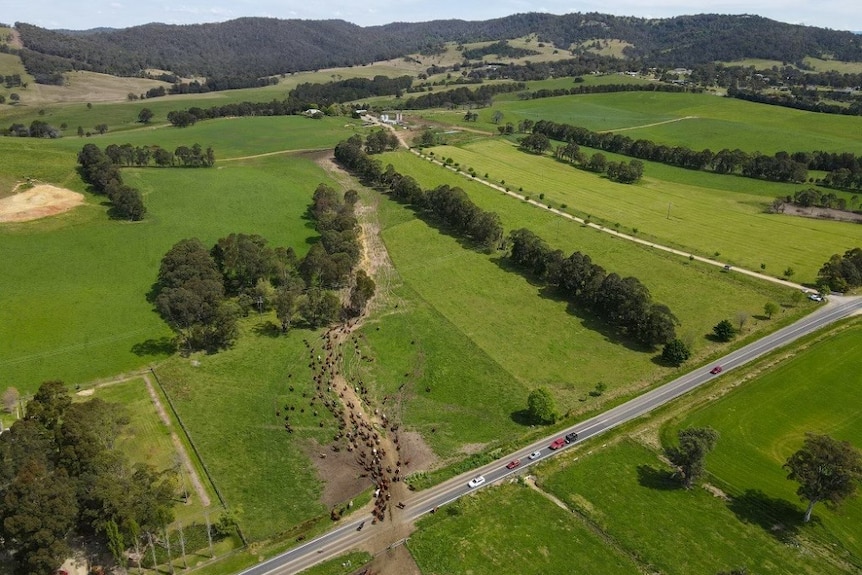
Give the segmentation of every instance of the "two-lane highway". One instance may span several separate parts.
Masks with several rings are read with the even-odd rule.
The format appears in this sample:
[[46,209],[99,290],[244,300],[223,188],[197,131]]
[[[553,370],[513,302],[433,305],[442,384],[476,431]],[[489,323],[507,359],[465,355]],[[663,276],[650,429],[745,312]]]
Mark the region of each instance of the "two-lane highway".
[[[352,517],[346,522],[325,534],[245,571],[240,575],[288,575],[297,573],[317,563],[344,553],[373,537],[385,538],[387,534],[391,535],[390,545],[404,536],[404,531],[398,527],[478,489],[496,482],[565,449],[566,445],[554,451],[549,446],[554,440],[576,431],[579,437],[572,444],[582,442],[655,409],[711,380],[832,323],[862,310],[862,297],[833,297],[831,301],[803,319],[730,353],[709,366],[702,367],[581,423],[532,444],[469,473],[454,478],[421,492],[416,493],[403,501],[404,509],[393,506],[391,519],[379,524],[373,524],[371,515]],[[474,489],[468,486],[469,480],[480,475],[485,478],[484,484]],[[710,367],[720,364],[723,368],[720,374],[710,374]],[[521,464],[514,469],[507,469],[506,463],[518,459]],[[539,451],[539,457],[529,460],[529,454]]]

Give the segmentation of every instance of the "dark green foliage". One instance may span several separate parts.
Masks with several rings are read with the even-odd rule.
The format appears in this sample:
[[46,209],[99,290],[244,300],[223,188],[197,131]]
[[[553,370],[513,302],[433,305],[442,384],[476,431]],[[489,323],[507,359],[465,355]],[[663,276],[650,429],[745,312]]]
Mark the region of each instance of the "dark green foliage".
[[0,528],[0,544],[5,552],[13,552],[16,571],[25,574],[51,574],[70,554],[65,538],[73,534],[95,538],[103,543],[106,536],[120,552],[123,541],[134,543],[141,534],[133,525],[151,532],[172,521],[173,489],[168,478],[142,465],[131,467],[124,455],[114,449],[114,444],[128,420],[122,407],[96,399],[73,404],[63,383],[54,381],[42,384],[32,400],[28,403],[25,417],[0,436]]
[[302,317],[311,328],[316,328],[329,325],[335,322],[339,317],[341,309],[340,301],[337,295],[333,292],[316,287],[309,288],[306,295],[299,305],[299,312]]
[[713,334],[718,341],[723,342],[727,342],[733,339],[736,334],[736,330],[730,320],[725,319],[721,321],[713,327]]
[[525,150],[538,154],[542,154],[550,148],[550,140],[544,133],[531,133],[530,135],[526,136],[520,140],[520,147]]
[[495,55],[500,58],[510,58],[514,59],[539,54],[539,52],[533,50],[511,46],[507,41],[503,40],[487,46],[465,50],[462,54],[465,59],[476,60],[481,60],[484,56]]
[[355,275],[353,284],[350,294],[350,301],[348,311],[352,316],[358,316],[362,314],[365,309],[367,303],[374,294],[376,286],[374,281],[366,274],[364,270],[358,270]]
[[857,247],[847,251],[843,256],[836,254],[831,257],[818,272],[818,284],[823,286],[833,291],[844,292],[862,285],[862,248]]
[[509,234],[509,257],[517,265],[545,283],[556,286],[564,296],[575,304],[592,310],[610,325],[645,345],[652,346],[663,344],[675,339],[675,325],[679,322],[667,306],[653,303],[648,289],[635,277],[622,278],[614,273],[607,274],[604,269],[592,262],[589,256],[576,252],[567,258],[558,250],[553,250],[538,236],[528,229],[518,229]]
[[719,436],[717,431],[708,427],[702,428],[689,428],[678,430],[679,445],[675,447],[669,447],[664,451],[668,458],[678,469],[678,473],[685,488],[690,489],[698,478],[702,476],[705,468],[705,457],[714,448]]
[[544,386],[533,390],[528,397],[528,413],[532,421],[538,424],[552,424],[557,420],[558,416],[553,398],[548,390]]
[[96,146],[92,144],[86,144],[78,155],[81,176],[88,183],[96,193],[107,195],[113,204],[112,214],[118,218],[136,221],[142,219],[146,212],[140,192],[135,188],[124,185],[122,179],[118,165],[124,163],[129,166],[136,156],[130,145],[120,146],[109,146],[104,153]]
[[826,435],[807,433],[802,448],[789,457],[784,466],[789,471],[788,478],[801,484],[796,492],[801,498],[810,502],[803,518],[806,523],[810,520],[814,505],[821,501],[834,508],[846,499],[854,495],[859,484],[862,480],[862,454],[848,442],[834,439]]
[[154,116],[154,114],[150,108],[144,108],[139,111],[138,117],[138,122],[145,124],[148,124]]
[[662,351],[661,357],[664,362],[670,365],[679,366],[690,358],[691,353],[687,346],[679,339],[674,339],[665,344]]

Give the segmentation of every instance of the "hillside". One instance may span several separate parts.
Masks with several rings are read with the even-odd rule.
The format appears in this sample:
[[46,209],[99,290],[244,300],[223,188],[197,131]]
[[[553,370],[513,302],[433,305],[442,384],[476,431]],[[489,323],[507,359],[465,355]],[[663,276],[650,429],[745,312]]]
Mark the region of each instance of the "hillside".
[[91,30],[86,33],[48,30],[24,23],[15,23],[24,46],[19,53],[29,72],[39,81],[48,81],[69,70],[86,70],[130,77],[147,68],[167,69],[181,76],[231,77],[257,77],[330,67],[359,65],[416,53],[430,54],[441,49],[444,42],[494,41],[537,34],[539,41],[552,44],[562,50],[572,50],[574,55],[589,49],[588,43],[598,40],[614,40],[623,44],[622,57],[657,66],[691,66],[699,63],[757,58],[797,63],[808,57],[862,62],[862,37],[851,33],[783,23],[752,15],[699,15],[660,19],[621,17],[594,13],[561,15],[530,13],[483,21],[441,20],[419,23],[393,23],[382,26],[362,27],[340,20],[311,21],[264,18],[242,18],[222,23],[178,26],[154,23],[121,30]]

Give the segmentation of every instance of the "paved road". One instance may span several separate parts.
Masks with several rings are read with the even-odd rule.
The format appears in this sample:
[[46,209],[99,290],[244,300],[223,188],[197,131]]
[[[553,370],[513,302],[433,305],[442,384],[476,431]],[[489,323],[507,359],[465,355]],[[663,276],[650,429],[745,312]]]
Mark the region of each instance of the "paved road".
[[[403,525],[474,490],[467,485],[472,476],[483,475],[487,481],[479,489],[520,471],[555,454],[549,447],[553,440],[573,431],[578,432],[578,439],[573,443],[580,443],[644,414],[715,378],[723,375],[824,326],[862,311],[862,297],[832,297],[828,303],[821,306],[818,310],[793,324],[733,352],[710,365],[693,371],[590,419],[538,441],[470,473],[454,478],[427,490],[416,493],[404,501],[404,510],[392,507],[393,518],[381,524],[372,524],[371,515],[352,517],[343,524],[319,537],[245,571],[240,575],[287,575],[297,573],[313,565],[356,548],[361,543],[374,537],[384,541],[381,545],[396,544],[404,536]],[[506,462],[520,458],[521,465],[513,470],[506,469]],[[721,364],[723,371],[718,375],[710,374],[710,367]],[[529,454],[539,450],[540,456],[534,460],[528,459]]]

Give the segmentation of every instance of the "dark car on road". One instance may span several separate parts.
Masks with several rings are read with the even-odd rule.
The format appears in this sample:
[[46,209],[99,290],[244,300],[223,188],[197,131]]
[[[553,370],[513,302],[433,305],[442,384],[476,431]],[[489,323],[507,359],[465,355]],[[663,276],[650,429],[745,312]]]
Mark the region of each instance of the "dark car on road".
[[578,439],[578,433],[576,432],[571,432],[565,436],[565,443],[572,443]]
[[514,469],[518,467],[521,463],[520,459],[517,459],[510,461],[506,466],[507,469]]
[[723,369],[721,365],[713,367],[710,371],[710,373],[715,375],[720,373],[724,370]]

